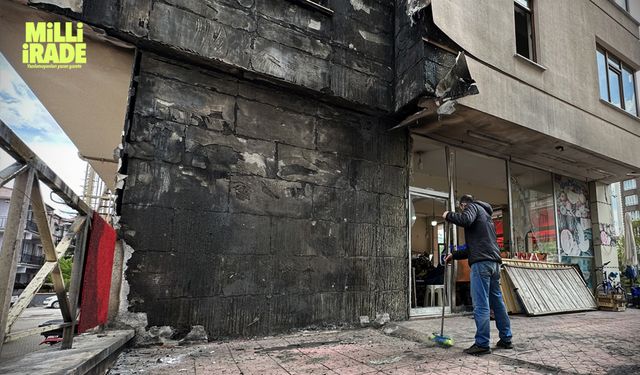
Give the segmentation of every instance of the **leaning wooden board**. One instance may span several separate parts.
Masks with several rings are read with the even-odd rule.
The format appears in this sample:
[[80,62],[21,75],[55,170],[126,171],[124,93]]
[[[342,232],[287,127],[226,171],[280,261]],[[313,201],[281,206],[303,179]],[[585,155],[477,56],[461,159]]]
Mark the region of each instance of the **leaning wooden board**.
[[[522,306],[516,293],[515,288],[509,276],[504,268],[501,271],[501,289],[504,301],[508,312],[512,314],[517,314],[525,312]],[[531,261],[516,259],[503,259],[503,264],[507,265],[520,266],[530,268],[567,268],[566,264],[550,262]]]
[[593,295],[574,267],[569,265],[559,265],[547,268],[537,267],[533,268],[528,265],[517,265],[505,264],[504,268],[525,311],[529,315],[541,315],[565,312],[592,310],[598,309]]
[[513,314],[518,314],[523,312],[523,309],[519,301],[512,282],[505,269],[503,268],[501,271],[501,289],[504,302],[508,313]]

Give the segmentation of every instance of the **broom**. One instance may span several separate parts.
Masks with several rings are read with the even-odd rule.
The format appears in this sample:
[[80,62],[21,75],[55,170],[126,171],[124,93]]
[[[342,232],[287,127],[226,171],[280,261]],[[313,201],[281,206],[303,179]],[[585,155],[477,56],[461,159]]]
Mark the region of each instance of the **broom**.
[[[454,345],[454,341],[451,337],[444,335],[444,327],[445,309],[447,298],[447,293],[448,269],[448,265],[445,261],[444,268],[445,266],[443,277],[443,295],[442,304],[441,327],[440,334],[437,334],[437,332],[432,333],[429,338],[432,341],[437,345],[446,348],[452,347]],[[451,232],[451,224],[445,221],[445,249],[444,258],[446,259],[447,254],[450,246]]]

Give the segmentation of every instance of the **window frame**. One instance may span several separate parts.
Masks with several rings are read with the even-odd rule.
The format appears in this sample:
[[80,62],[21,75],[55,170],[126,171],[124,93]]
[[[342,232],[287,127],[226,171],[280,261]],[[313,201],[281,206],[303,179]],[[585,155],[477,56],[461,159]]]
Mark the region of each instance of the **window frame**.
[[[637,117],[639,112],[638,103],[637,81],[635,76],[637,71],[627,64],[616,55],[611,53],[606,49],[599,45],[596,45],[596,64],[598,79],[598,95],[600,99],[615,107],[624,111],[628,114]],[[626,109],[624,86],[624,77],[623,73],[626,68],[633,80],[633,92],[635,104],[635,114]],[[600,98],[600,68],[597,62],[597,54],[598,52],[604,55],[606,84],[607,90],[607,99]],[[620,98],[620,107],[611,101],[611,93],[610,70],[619,77],[618,82],[618,94]],[[617,61],[618,65],[616,66],[614,61],[612,59]]]
[[516,54],[524,58],[534,62],[538,61],[537,45],[536,37],[537,31],[535,26],[534,3],[535,0],[527,0],[530,6],[526,7],[521,4],[519,0],[514,0],[514,37],[518,26],[515,25],[515,12],[519,10],[529,16],[530,29],[530,33],[528,36],[529,41],[530,56],[526,56],[522,55],[518,52],[517,43],[517,37],[516,40]]
[[[633,206],[637,206],[638,204],[638,195],[636,194],[632,194],[624,197],[625,199],[625,205],[626,207]],[[634,199],[629,199],[632,198]]]
[[[637,184],[636,179],[629,179],[623,181],[623,187],[622,185],[623,191],[627,191],[635,189],[637,189]],[[627,188],[626,183],[629,182],[630,184],[633,183],[633,185]]]
[[628,13],[629,13],[630,9],[629,2],[629,0],[624,0],[624,6],[621,6],[617,1],[613,0],[613,3],[617,6],[621,8]]

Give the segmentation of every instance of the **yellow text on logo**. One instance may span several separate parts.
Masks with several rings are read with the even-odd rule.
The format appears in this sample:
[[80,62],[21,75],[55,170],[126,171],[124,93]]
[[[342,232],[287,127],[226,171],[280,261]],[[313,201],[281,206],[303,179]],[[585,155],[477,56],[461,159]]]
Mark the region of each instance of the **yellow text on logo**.
[[25,43],[23,44],[22,59],[24,64],[43,65],[51,65],[82,64],[86,63],[86,43],[83,42],[83,23],[77,23],[74,31],[74,26],[73,22],[65,22],[63,27],[63,23],[59,22],[25,22]]

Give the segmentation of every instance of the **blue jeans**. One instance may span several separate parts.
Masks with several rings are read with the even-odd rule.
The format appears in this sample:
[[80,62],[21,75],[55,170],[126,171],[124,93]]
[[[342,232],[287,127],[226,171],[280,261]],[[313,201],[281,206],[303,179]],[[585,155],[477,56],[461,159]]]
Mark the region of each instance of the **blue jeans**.
[[510,342],[512,337],[510,322],[502,296],[500,286],[500,264],[492,261],[481,261],[471,265],[471,272],[470,283],[471,293],[474,309],[474,316],[476,327],[475,343],[480,347],[490,347],[490,308],[494,311],[496,326],[499,331],[499,337],[504,341]]

